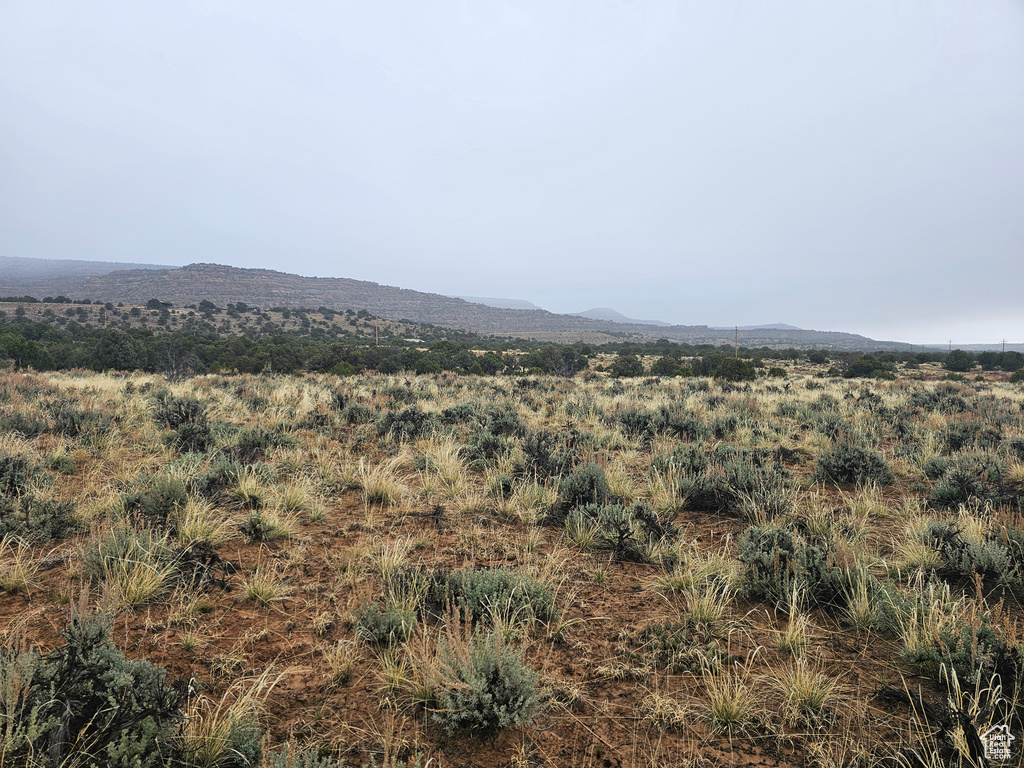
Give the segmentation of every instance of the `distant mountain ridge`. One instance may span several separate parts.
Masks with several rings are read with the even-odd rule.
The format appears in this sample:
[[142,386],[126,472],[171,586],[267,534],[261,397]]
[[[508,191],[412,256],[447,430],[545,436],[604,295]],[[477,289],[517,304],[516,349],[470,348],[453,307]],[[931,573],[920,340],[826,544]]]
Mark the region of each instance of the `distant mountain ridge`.
[[491,307],[505,309],[530,310],[541,310],[542,308],[526,300],[501,298],[462,296],[456,296],[452,298],[458,298],[468,302],[482,304]]
[[603,307],[589,309],[583,312],[571,313],[570,314],[580,317],[617,323],[668,327],[672,324],[657,320],[642,320],[630,318],[611,308]]
[[[668,326],[672,324],[657,320],[642,320],[630,318],[611,308],[601,307],[590,309],[582,312],[566,313],[570,315],[590,319],[625,324]],[[455,297],[473,303],[477,303],[496,308],[524,310],[538,310],[543,309],[529,301],[517,299],[462,296]]]
[[62,259],[40,259],[4,256],[0,256],[0,296],[28,295],[41,299],[46,297],[64,295],[70,298],[87,298],[75,293],[88,277],[104,275],[117,270],[166,270],[175,268],[169,265],[158,265]]
[[750,331],[773,330],[798,331],[805,330],[798,327],[782,323],[776,323],[772,324],[737,326],[712,326],[712,330],[721,330],[725,331],[729,330]]
[[[182,267],[129,269],[94,275],[69,286],[67,277],[55,278],[53,284],[40,284],[33,293],[22,289],[0,274],[0,296],[30,294],[39,297],[61,293],[75,298],[143,304],[154,297],[180,306],[209,300],[221,306],[240,301],[262,308],[281,307],[297,308],[364,309],[385,319],[413,321],[495,335],[572,341],[599,335],[606,340],[619,340],[660,338],[694,344],[731,345],[734,339],[734,329],[718,330],[705,326],[654,326],[632,322],[613,322],[574,315],[555,314],[541,309],[512,309],[492,307],[457,298],[346,278],[307,277],[265,269],[251,269],[211,264],[192,264]],[[807,349],[860,350],[908,349],[908,344],[873,340],[856,334],[799,330],[757,330],[740,332],[740,343],[746,346]]]

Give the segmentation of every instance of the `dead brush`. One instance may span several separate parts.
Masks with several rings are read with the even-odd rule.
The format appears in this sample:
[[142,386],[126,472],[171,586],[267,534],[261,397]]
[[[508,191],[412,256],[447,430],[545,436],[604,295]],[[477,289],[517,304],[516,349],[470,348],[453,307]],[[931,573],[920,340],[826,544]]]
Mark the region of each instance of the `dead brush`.
[[687,496],[680,488],[677,482],[677,474],[674,466],[670,464],[664,472],[657,472],[653,471],[649,474],[643,495],[651,504],[658,516],[664,518],[670,518],[682,511],[685,507]]
[[878,624],[879,611],[878,600],[872,581],[871,575],[866,565],[860,563],[853,569],[847,571],[846,585],[843,590],[846,604],[845,617],[848,623],[856,629],[864,631],[874,628]]
[[954,597],[948,584],[925,583],[923,575],[919,574],[907,589],[901,593],[887,595],[890,628],[896,632],[901,642],[903,655],[907,658],[919,658],[928,653],[947,629],[954,627],[966,618],[965,597]]
[[327,690],[333,690],[348,685],[351,681],[354,673],[363,656],[362,649],[358,643],[350,640],[341,640],[322,649],[321,655],[323,666],[324,675],[327,681]]
[[644,719],[660,730],[675,733],[683,732],[691,722],[693,714],[693,708],[685,703],[658,690],[654,690],[647,693],[640,702],[640,710]]
[[315,506],[316,501],[308,484],[304,481],[297,481],[278,486],[275,493],[276,506],[288,512],[302,512],[311,510]]
[[426,463],[426,471],[434,477],[442,495],[446,500],[453,501],[465,495],[469,488],[468,470],[462,456],[460,448],[454,438],[450,437],[440,441],[436,440],[429,441],[424,452]]
[[380,578],[386,592],[390,593],[394,590],[398,575],[406,566],[409,554],[412,549],[413,541],[407,537],[402,537],[391,541],[379,539],[374,546],[370,558],[374,569]]
[[173,586],[178,576],[178,559],[168,535],[144,528],[138,530],[125,524],[112,526],[106,535],[95,535],[84,543],[79,550],[85,572],[91,581],[102,583],[119,605],[132,608],[151,602],[165,595]]

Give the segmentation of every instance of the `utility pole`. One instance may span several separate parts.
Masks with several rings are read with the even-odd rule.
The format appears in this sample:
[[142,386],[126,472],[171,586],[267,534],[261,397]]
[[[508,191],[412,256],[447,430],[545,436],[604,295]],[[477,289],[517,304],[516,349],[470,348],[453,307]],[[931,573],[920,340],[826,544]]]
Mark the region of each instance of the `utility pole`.
[[1005,346],[1006,340],[1004,339],[1006,338],[1002,339],[1002,353],[1005,354]]
[[951,340],[949,340],[949,348],[948,350],[951,354]]
[[738,325],[735,328],[735,338],[734,357],[738,359]]

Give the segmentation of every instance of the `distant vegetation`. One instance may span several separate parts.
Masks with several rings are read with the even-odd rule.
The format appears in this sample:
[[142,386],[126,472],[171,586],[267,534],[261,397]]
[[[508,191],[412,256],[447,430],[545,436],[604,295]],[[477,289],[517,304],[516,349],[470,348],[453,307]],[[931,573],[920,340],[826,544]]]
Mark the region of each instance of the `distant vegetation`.
[[[350,279],[308,277],[262,269],[246,269],[213,264],[192,264],[178,268],[158,268],[79,262],[54,262],[31,259],[13,259],[0,256],[0,284],[7,295],[68,296],[143,305],[154,296],[179,306],[197,305],[205,299],[221,306],[240,301],[260,307],[326,306],[335,309],[362,309],[392,321],[407,320],[487,334],[536,338],[561,343],[584,341],[594,343],[624,340],[644,342],[661,337],[678,343],[718,345],[733,341],[733,330],[704,326],[660,326],[612,322],[573,315],[555,314],[538,308],[527,311],[492,307],[447,296]],[[740,341],[749,347],[792,347],[802,349],[824,348],[846,351],[876,349],[893,351],[906,348],[905,344],[873,340],[855,334],[794,329],[786,325],[740,328]],[[88,280],[68,279],[80,269],[90,269]],[[59,278],[54,269],[67,274]]]
[[263,311],[239,302],[220,308],[205,300],[193,308],[173,308],[154,298],[145,306],[123,307],[47,297],[44,303],[27,297],[0,300],[0,359],[10,359],[15,367],[42,370],[82,369],[157,372],[179,375],[210,372],[327,372],[348,376],[362,371],[430,373],[450,371],[462,374],[543,373],[570,377],[586,370],[606,370],[612,377],[659,376],[708,376],[733,381],[750,381],[759,376],[781,376],[786,371],[774,363],[801,361],[817,365],[829,363],[828,375],[850,378],[893,378],[899,365],[905,371],[923,363],[940,363],[953,374],[973,370],[1014,372],[1024,368],[1024,356],[1017,352],[880,352],[868,353],[759,348],[684,344],[662,339],[643,342],[559,345],[480,335],[425,324],[381,320],[364,311],[340,312],[276,307]]

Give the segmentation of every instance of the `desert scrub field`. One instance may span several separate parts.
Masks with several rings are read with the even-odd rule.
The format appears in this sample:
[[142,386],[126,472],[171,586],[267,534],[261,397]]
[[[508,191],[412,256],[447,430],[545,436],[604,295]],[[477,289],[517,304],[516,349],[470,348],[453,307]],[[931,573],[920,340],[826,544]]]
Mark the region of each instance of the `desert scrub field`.
[[642,766],[721,765],[900,766],[981,765],[979,733],[1004,723],[1024,741],[1019,700],[1024,652],[1020,602],[1024,587],[1024,388],[1004,382],[844,381],[793,373],[742,385],[710,380],[455,376],[205,376],[172,383],[154,375],[0,373],[0,765],[9,766]]

